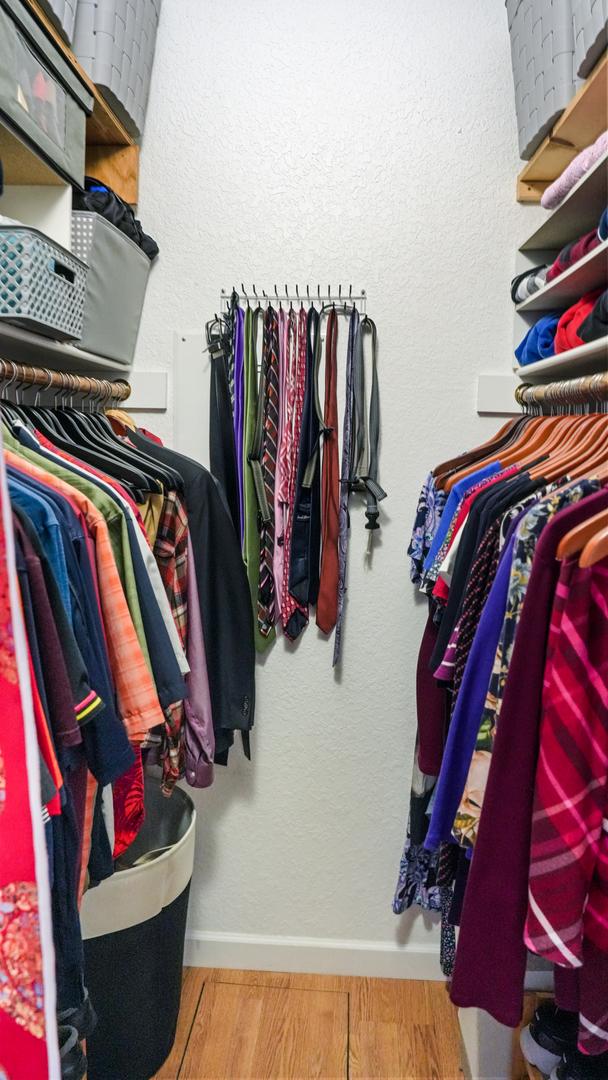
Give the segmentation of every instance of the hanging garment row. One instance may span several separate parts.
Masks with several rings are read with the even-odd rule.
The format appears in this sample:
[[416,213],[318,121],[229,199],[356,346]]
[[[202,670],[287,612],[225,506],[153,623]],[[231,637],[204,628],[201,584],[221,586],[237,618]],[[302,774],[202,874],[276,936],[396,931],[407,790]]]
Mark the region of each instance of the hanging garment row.
[[[377,481],[380,431],[376,325],[367,315],[361,316],[355,304],[300,302],[299,310],[280,301],[276,310],[265,296],[265,306],[241,306],[238,295],[233,293],[226,313],[206,326],[211,359],[210,468],[222,485],[241,547],[250,590],[256,650],[263,652],[275,638],[277,625],[291,642],[296,640],[309,623],[309,607],[316,607],[316,624],[327,636],[335,629],[333,664],[340,660],[345,605],[350,496],[356,491],[366,498],[366,526],[371,538],[379,526],[378,504],[386,494]],[[339,442],[337,344],[340,315],[349,319],[341,461]],[[365,359],[367,337],[371,345],[369,403],[366,396]],[[323,357],[323,326],[325,322],[324,400],[321,405],[319,386]]]
[[[451,978],[451,998],[457,1005],[482,1007],[503,1023],[515,1027],[521,1020],[527,949],[555,964],[556,1002],[576,1016],[580,1052],[598,1056],[608,1076],[608,431],[608,375],[517,390],[531,411],[505,424],[490,441],[435,467],[423,485],[409,549],[412,580],[428,598],[429,614],[420,649],[417,673],[417,736],[407,836],[393,908],[398,913],[414,904],[442,913],[442,968]],[[460,926],[456,950],[454,926]]]
[[[214,764],[226,764],[236,731],[241,731],[246,750],[255,712],[254,659],[248,584],[232,523],[212,476],[198,464],[164,447],[156,437],[137,428],[125,412],[99,413],[98,407],[125,399],[129,384],[114,384],[2,363],[2,461],[9,506],[2,509],[12,524],[20,605],[25,623],[28,687],[20,690],[32,696],[40,774],[39,807],[46,835],[56,964],[58,1017],[67,1041],[90,1033],[94,1015],[85,989],[79,907],[83,891],[113,874],[115,861],[135,839],[144,821],[143,768],[156,764],[163,792],[168,796],[182,776],[194,787],[212,784]],[[4,832],[15,820],[4,808],[12,808],[24,754],[4,728],[0,733],[0,868],[2,881],[23,881],[23,851]],[[28,1004],[15,1002],[17,1021],[33,1034],[43,1029],[33,973]],[[14,683],[11,637],[3,636],[3,676]],[[22,387],[38,386],[36,403],[24,405]],[[41,392],[57,387],[51,406],[39,404]],[[4,625],[10,625],[4,589]]]

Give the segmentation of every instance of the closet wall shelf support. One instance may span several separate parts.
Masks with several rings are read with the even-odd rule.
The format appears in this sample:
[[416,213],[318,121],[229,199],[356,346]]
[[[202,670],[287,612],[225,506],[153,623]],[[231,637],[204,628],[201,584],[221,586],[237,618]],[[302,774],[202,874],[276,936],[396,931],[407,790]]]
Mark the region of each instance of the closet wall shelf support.
[[608,126],[608,54],[605,53],[556,122],[552,130],[522,170],[517,179],[517,199],[521,202],[539,202],[544,189],[555,180],[580,151],[595,141]]
[[[61,52],[65,60],[94,97],[93,114],[87,118],[86,131],[86,172],[93,175],[111,187],[128,203],[135,204],[138,198],[139,147],[79,63],[37,0],[23,0],[30,12]],[[5,136],[10,152],[3,144],[3,163],[5,167],[5,183],[10,184],[62,184],[63,180],[43,162],[20,140]]]
[[524,301],[516,306],[517,313],[550,311],[568,307],[586,293],[596,288],[606,287],[608,264],[608,240],[601,243],[581,259]]

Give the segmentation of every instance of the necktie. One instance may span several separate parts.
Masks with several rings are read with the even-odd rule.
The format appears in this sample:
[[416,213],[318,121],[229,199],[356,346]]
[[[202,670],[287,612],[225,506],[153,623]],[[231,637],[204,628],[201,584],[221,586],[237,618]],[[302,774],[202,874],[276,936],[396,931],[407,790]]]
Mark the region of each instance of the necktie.
[[306,383],[299,453],[297,481],[293,523],[289,587],[292,595],[301,604],[316,603],[319,584],[320,527],[320,488],[318,462],[318,447],[320,431],[319,411],[317,402],[315,362],[317,358],[319,313],[312,307],[308,313],[307,322]]
[[352,460],[352,449],[351,445],[353,421],[354,393],[353,369],[355,345],[359,329],[359,313],[355,307],[350,317],[346,369],[345,407],[343,427],[342,466],[339,513],[339,540],[338,544],[339,560],[338,583],[338,603],[333,662],[334,667],[339,662],[341,653],[343,616],[346,590],[346,579],[349,521],[348,506],[350,491]]
[[228,372],[228,359],[232,350],[230,337],[224,334],[212,335],[208,333],[209,354],[211,359],[210,376],[210,396],[209,447],[210,469],[223,490],[237,535],[240,533],[240,522],[237,467]]
[[273,631],[275,620],[275,587],[273,565],[275,526],[274,513],[274,495],[276,468],[279,415],[278,322],[275,310],[269,306],[265,315],[262,366],[264,382],[264,414],[261,468],[265,499],[268,511],[262,523],[260,539],[260,572],[258,592],[258,626],[260,632],[265,638]]
[[242,545],[244,534],[243,462],[243,426],[244,394],[243,375],[244,353],[244,326],[245,314],[242,308],[238,307],[235,312],[234,335],[234,404],[233,419],[236,454],[238,497],[240,525],[240,537]]
[[244,530],[243,553],[252,601],[252,608],[254,627],[254,639],[256,651],[263,652],[274,639],[274,632],[264,637],[259,631],[257,614],[260,565],[260,519],[251,457],[254,447],[258,406],[258,377],[256,355],[256,332],[259,321],[264,317],[260,308],[255,311],[248,307],[245,313],[244,340],[244,420],[243,443],[244,493]]
[[297,638],[308,622],[308,605],[299,603],[291,594],[289,588],[293,522],[301,431],[306,379],[306,352],[307,318],[306,311],[301,307],[298,317],[292,309],[290,313],[287,347],[287,404],[286,435],[281,448],[287,464],[283,476],[287,481],[284,491],[286,508],[283,578],[281,601],[282,622],[285,635],[292,640]]
[[320,582],[316,617],[317,625],[326,634],[331,633],[337,621],[339,563],[338,554],[340,485],[339,480],[337,384],[337,364],[336,357],[338,318],[333,308],[329,313],[327,329],[325,380],[324,432],[322,471],[322,549]]
[[288,313],[280,307],[278,312],[279,376],[279,416],[274,502],[275,522],[275,538],[273,564],[276,604],[276,622],[281,620],[280,600],[282,588],[284,555],[286,509],[285,490],[286,484],[284,474],[286,466],[286,457],[283,451],[286,431],[287,391],[287,366]]

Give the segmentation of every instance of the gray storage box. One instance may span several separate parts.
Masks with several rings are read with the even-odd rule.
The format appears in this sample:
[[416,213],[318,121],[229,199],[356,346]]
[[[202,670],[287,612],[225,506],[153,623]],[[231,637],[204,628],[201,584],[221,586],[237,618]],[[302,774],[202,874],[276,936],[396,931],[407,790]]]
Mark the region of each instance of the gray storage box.
[[0,119],[67,180],[82,186],[84,179],[85,155],[85,115],[93,110],[93,99],[89,91],[65,61],[60,51],[41,28],[20,0],[0,0]]
[[72,40],[76,11],[78,0],[38,0],[39,5],[46,13],[66,42],[70,44]]
[[573,21],[575,56],[575,69],[577,74],[584,78],[588,76],[608,45],[608,0],[573,0]]
[[135,243],[102,216],[92,212],[74,211],[72,215],[72,248],[75,254],[89,265],[80,347],[130,366],[133,360],[151,261]]
[[87,268],[85,263],[37,230],[22,226],[0,226],[0,320],[5,320],[58,340],[74,340],[80,337],[82,326]]
[[511,49],[520,154],[522,158],[529,159],[571,99],[577,87],[574,71],[574,35],[572,11],[572,0],[506,0]]
[[78,0],[78,4],[74,34],[74,50],[79,61],[104,95],[132,135],[139,136],[143,130],[160,12],[161,0]]

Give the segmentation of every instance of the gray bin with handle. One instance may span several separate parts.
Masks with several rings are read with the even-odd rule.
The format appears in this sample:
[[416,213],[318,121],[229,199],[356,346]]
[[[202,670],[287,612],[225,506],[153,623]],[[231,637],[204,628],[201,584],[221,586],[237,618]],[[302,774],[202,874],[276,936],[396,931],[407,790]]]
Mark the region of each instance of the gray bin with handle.
[[79,0],[74,31],[74,51],[78,59],[133,136],[139,136],[143,132],[161,5],[161,0]]
[[574,70],[574,36],[572,12],[572,0],[506,0],[511,49],[520,156],[529,159],[571,99],[577,86]]
[[608,0],[572,0],[575,56],[575,69],[578,76],[585,78],[589,75],[596,63],[608,46]]
[[64,58],[58,46],[49,38],[40,24],[35,20],[22,0],[0,0],[0,119],[68,181],[82,186],[84,180],[86,115],[93,110],[93,99],[88,89]]
[[46,13],[65,41],[70,45],[73,33],[78,0],[38,0],[39,5]]
[[72,250],[89,266],[79,347],[129,366],[133,360],[151,263],[147,255],[128,237],[101,215],[86,211],[72,211]]
[[0,225],[0,319],[59,340],[76,340],[81,337],[87,274],[86,263],[37,230],[16,224]]

